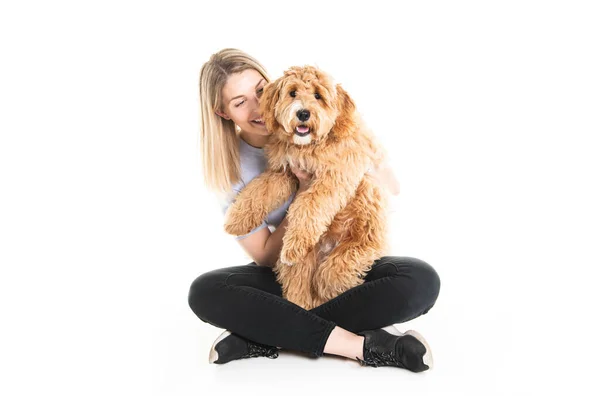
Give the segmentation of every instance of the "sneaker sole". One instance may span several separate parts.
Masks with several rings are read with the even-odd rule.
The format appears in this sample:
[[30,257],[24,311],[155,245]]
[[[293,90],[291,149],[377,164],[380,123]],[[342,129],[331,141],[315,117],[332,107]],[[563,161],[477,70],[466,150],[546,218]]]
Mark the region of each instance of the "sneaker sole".
[[404,334],[398,330],[395,326],[391,325],[390,326],[384,327],[382,329],[393,335],[394,335],[400,336]]
[[427,365],[429,367],[428,371],[433,369],[433,358],[430,346],[422,335],[416,331],[412,330],[409,330],[404,333],[406,335],[410,335],[414,337],[424,345],[426,349],[426,353],[423,357],[423,363]]
[[209,353],[209,364],[211,364],[218,360],[218,353],[216,350],[216,345],[222,340],[228,336],[231,335],[231,331],[226,330],[215,340],[213,344]]

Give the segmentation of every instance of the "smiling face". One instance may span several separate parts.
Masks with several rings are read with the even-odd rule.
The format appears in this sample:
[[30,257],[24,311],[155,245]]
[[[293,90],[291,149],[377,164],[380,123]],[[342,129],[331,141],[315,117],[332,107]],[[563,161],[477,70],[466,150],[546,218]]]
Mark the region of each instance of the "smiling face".
[[304,67],[293,67],[285,72],[284,76],[265,87],[264,96],[260,101],[261,109],[267,128],[271,131],[278,134],[280,138],[296,145],[307,145],[315,141],[319,141],[329,133],[336,123],[336,119],[344,109],[346,95],[340,87],[335,87],[329,77],[314,67],[306,66]]
[[267,82],[261,74],[253,69],[247,69],[242,72],[233,74],[228,77],[227,81],[222,90],[222,99],[221,110],[216,113],[225,119],[232,120],[245,133],[260,135],[270,135],[261,117],[259,110],[259,99]]

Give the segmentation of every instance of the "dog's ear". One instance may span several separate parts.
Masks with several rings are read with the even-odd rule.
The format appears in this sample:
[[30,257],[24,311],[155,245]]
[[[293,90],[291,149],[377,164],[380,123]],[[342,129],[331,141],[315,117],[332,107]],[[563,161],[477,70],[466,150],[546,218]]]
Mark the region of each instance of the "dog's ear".
[[280,96],[279,92],[280,92],[281,79],[278,79],[273,82],[267,84],[263,89],[263,93],[260,99],[260,112],[265,123],[267,130],[273,133],[281,127],[277,120],[275,115],[276,113],[275,108]]
[[354,115],[356,110],[356,106],[354,102],[340,84],[336,84],[336,97],[337,95],[336,105],[338,113],[332,131],[337,137],[342,138],[352,131],[355,122]]

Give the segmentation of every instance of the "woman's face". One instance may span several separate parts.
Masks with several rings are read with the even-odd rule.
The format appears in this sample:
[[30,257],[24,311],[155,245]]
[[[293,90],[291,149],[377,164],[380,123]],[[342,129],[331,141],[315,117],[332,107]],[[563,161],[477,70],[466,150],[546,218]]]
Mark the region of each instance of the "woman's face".
[[263,88],[267,82],[260,73],[253,69],[247,69],[242,72],[230,75],[222,91],[222,96],[223,100],[222,107],[223,111],[216,113],[226,119],[230,119],[245,132],[260,135],[269,135],[264,123],[259,112],[259,99],[262,94]]

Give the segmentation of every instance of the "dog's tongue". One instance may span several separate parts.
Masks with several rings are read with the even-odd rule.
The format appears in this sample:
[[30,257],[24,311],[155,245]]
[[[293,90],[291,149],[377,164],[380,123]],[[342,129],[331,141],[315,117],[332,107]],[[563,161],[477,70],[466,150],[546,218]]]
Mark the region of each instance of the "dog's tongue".
[[305,126],[297,126],[296,130],[301,133],[305,133],[309,131],[309,127]]

